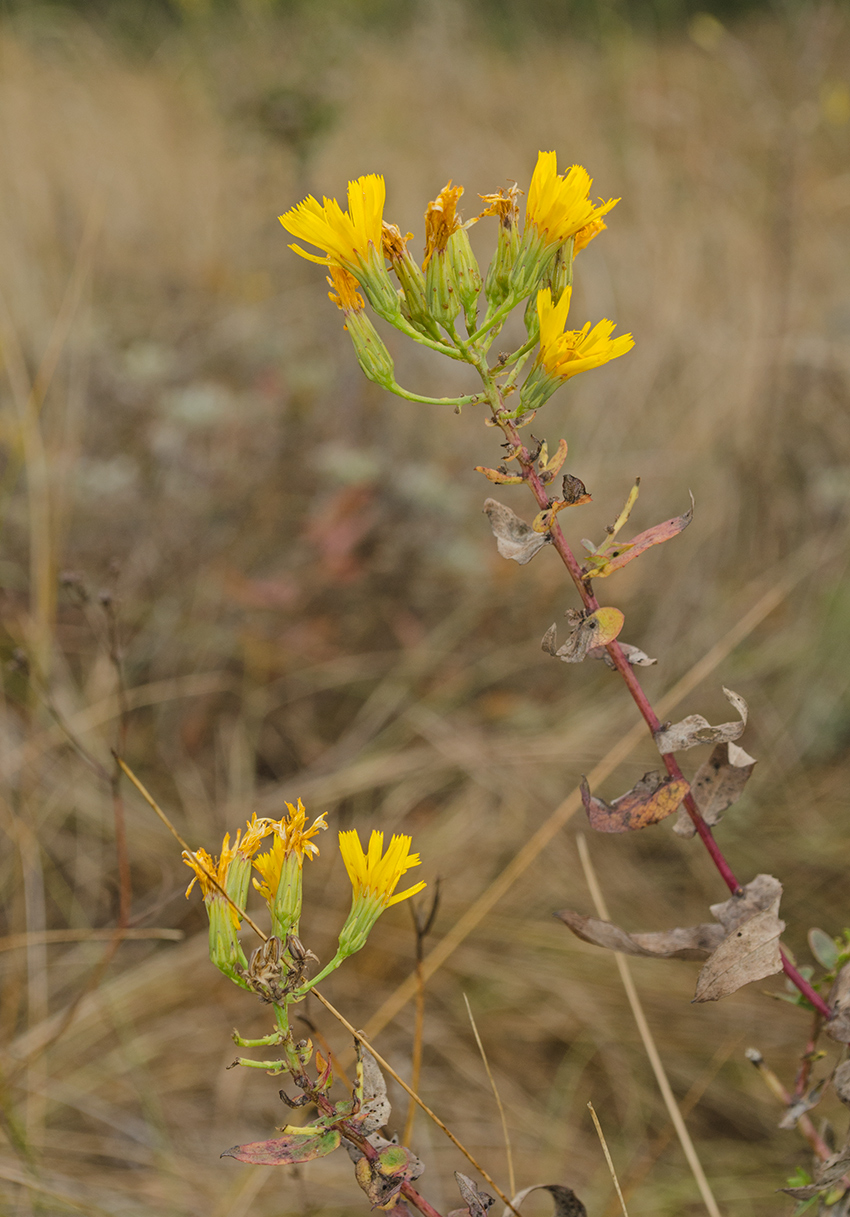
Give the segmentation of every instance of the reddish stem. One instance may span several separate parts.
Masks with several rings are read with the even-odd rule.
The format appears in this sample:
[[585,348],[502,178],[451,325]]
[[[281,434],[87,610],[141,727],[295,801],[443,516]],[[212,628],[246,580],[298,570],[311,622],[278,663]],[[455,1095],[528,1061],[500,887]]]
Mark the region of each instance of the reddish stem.
[[[711,829],[702,816],[690,791],[682,800],[698,834],[722,878],[733,895],[741,895],[742,889],[731,867],[714,838]],[[653,736],[660,730],[661,724],[618,642],[607,644],[606,650],[623,680]],[[515,426],[510,421],[498,419],[512,446],[520,448],[517,457],[524,479],[530,487],[541,510],[547,510],[551,504],[550,496],[536,469],[530,451],[523,443]],[[587,610],[592,613],[600,607],[557,521],[554,518],[549,530],[553,544],[569,573]],[[826,1003],[798,971],[782,950],[783,971],[801,993],[825,1019],[829,1020],[833,1015]],[[674,754],[666,753],[661,757],[669,775],[680,780],[683,775]]]

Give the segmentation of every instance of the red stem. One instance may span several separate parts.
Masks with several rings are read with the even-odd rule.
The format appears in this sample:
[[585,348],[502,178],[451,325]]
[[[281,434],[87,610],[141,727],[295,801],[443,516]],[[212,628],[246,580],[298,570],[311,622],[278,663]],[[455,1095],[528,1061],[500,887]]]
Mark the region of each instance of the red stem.
[[[722,878],[733,895],[741,895],[742,889],[731,867],[714,838],[710,828],[700,813],[690,791],[683,801],[697,832]],[[662,725],[618,642],[607,644],[606,649],[652,734],[656,734]],[[600,607],[557,521],[554,518],[549,530],[553,544],[567,569],[587,610],[593,612]],[[546,511],[551,505],[550,497],[534,466],[531,454],[522,441],[516,428],[509,420],[499,422],[512,445],[520,449],[517,456],[524,479],[530,487],[541,509]],[[825,1019],[830,1020],[832,1013],[823,999],[800,974],[782,949],[783,971],[801,993]],[[674,754],[666,753],[661,756],[670,777],[681,779],[683,775]]]

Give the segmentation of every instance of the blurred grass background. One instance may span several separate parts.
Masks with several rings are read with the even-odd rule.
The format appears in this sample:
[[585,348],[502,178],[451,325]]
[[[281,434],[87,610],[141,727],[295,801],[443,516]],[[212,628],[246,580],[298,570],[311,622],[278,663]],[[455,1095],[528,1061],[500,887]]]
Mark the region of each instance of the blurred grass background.
[[[234,1069],[230,1030],[264,1034],[265,1012],[207,963],[205,917],[173,840],[133,792],[125,796],[134,929],[182,930],[183,941],[137,938],[106,959],[120,898],[111,791],[90,761],[108,767],[125,702],[126,756],[192,843],[217,852],[223,832],[298,795],[333,826],[308,874],[303,940],[325,960],[348,904],[334,838],[337,827],[412,832],[429,883],[442,879],[435,943],[635,719],[629,700],[602,664],[563,668],[539,651],[540,637],[575,599],[549,551],[523,570],[498,558],[481,505],[490,488],[470,467],[498,462],[497,436],[473,409],[459,417],[392,399],[362,378],[319,270],[292,255],[276,216],[309,192],[343,197],[348,177],[384,172],[390,218],[421,240],[423,207],[449,178],[466,185],[466,215],[477,212],[476,194],[529,178],[539,148],[588,166],[600,195],[622,196],[607,233],[578,259],[575,321],[610,316],[638,342],[630,357],[570,383],[532,429],[570,442],[569,466],[595,496],[567,532],[598,539],[641,474],[636,530],[698,503],[693,527],[603,587],[628,618],[624,637],[660,659],[644,682],[657,699],[790,570],[806,574],[679,710],[728,718],[721,682],[747,697],[752,719],[742,742],[760,763],[746,794],[718,831],[741,879],[769,870],[786,884],[787,943],[804,964],[810,925],[836,933],[847,923],[848,590],[845,553],[850,492],[850,37],[846,8],[832,4],[593,4],[498,0],[214,5],[123,4],[6,5],[0,25],[0,342],[2,346],[2,832],[0,1187],[8,1213],[174,1214],[196,1217],[364,1211],[344,1155],[288,1171],[218,1160],[229,1144],[266,1137],[287,1118],[273,1078]],[[462,1003],[467,993],[508,1111],[520,1185],[559,1181],[575,1188],[593,1217],[617,1211],[585,1103],[598,1109],[634,1215],[701,1213],[608,956],[571,938],[552,909],[592,910],[573,843],[576,817],[428,984],[423,1096],[506,1187],[500,1124]],[[633,967],[667,1067],[724,1214],[792,1212],[774,1191],[807,1155],[742,1054],[753,1043],[791,1085],[808,1018],[752,987],[710,1008],[691,1007],[695,965],[636,960]],[[699,922],[725,893],[698,844],[675,838],[668,823],[632,837],[589,842],[614,916],[629,930]],[[367,948],[324,988],[359,1027],[413,970],[414,937],[403,905],[384,917]],[[421,1189],[443,1212],[455,1206],[456,1151],[419,1116],[413,1144],[428,1166]],[[402,384],[431,395],[463,391],[463,374],[388,334]],[[407,1005],[376,1041],[401,1074],[409,1073],[413,1009]],[[645,742],[601,791],[613,798],[657,761]],[[338,1052],[348,1044],[318,1005],[305,1011]],[[471,235],[483,260],[495,235],[480,225]],[[496,496],[529,516],[520,488]]]

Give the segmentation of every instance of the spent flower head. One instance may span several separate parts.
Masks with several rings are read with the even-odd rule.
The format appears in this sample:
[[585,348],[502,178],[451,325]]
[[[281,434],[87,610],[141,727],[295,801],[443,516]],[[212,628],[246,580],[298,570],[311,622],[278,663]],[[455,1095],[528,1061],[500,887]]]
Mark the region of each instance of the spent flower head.
[[378,918],[385,909],[416,894],[426,886],[424,880],[398,893],[394,891],[406,872],[420,863],[419,855],[410,853],[411,836],[394,834],[385,854],[383,850],[384,833],[372,830],[367,851],[363,850],[357,832],[353,830],[339,833],[340,849],[353,889],[351,910],[339,937],[339,956],[348,956],[361,949]]

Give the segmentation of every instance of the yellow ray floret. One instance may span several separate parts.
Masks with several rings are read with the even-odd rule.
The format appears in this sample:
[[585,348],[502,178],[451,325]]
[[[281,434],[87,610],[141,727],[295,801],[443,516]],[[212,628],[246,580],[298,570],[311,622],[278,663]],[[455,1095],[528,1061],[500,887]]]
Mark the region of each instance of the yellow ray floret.
[[557,155],[553,152],[539,152],[537,165],[533,174],[528,194],[527,209],[527,224],[533,225],[547,246],[563,244],[568,238],[609,212],[620,199],[610,199],[595,206],[588,196],[592,180],[584,168],[575,164],[564,176],[557,173]]
[[324,256],[313,254],[294,244],[290,248],[309,260],[327,265],[338,264],[350,267],[368,262],[381,247],[383,209],[385,201],[385,185],[383,175],[369,174],[348,182],[348,210],[344,211],[335,199],[323,198],[321,205],[312,195],[278,218],[281,223],[292,235],[325,251]]
[[353,888],[354,901],[361,898],[377,900],[385,909],[421,891],[426,885],[424,881],[394,895],[396,886],[407,871],[420,863],[419,855],[410,853],[411,837],[404,835],[393,835],[386,853],[383,854],[383,833],[376,830],[371,833],[368,849],[364,854],[357,832],[353,830],[339,833],[340,851]]
[[340,309],[349,313],[363,310],[365,306],[364,300],[357,290],[359,286],[358,281],[346,270],[341,266],[330,265],[327,280],[332,289],[328,294],[329,298]]
[[605,318],[591,329],[589,322],[579,331],[564,331],[570,303],[571,289],[567,287],[558,303],[553,306],[551,289],[547,288],[537,293],[537,308],[540,325],[540,347],[538,363],[550,377],[565,380],[582,371],[599,366],[628,352],[634,345],[632,334],[626,334],[611,338],[615,324]]

